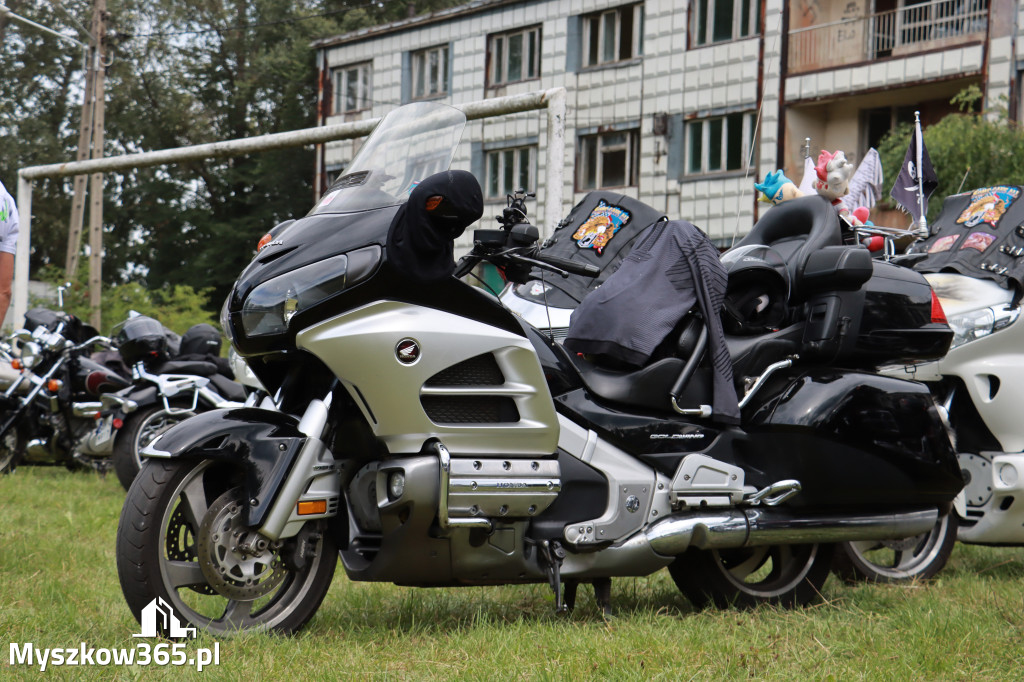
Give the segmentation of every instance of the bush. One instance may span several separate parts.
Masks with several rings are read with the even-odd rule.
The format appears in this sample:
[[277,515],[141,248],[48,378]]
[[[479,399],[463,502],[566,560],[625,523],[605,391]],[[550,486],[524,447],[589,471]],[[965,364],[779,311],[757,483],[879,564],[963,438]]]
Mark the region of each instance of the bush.
[[[131,310],[154,318],[175,332],[181,334],[194,324],[203,323],[217,324],[217,320],[208,310],[211,288],[197,290],[187,284],[150,290],[135,281],[111,286],[104,285],[101,296],[101,333],[108,336],[112,335],[114,327],[124,321]],[[64,292],[64,310],[73,314],[85,321],[89,320],[90,314],[89,297],[86,269],[81,269],[70,289]],[[51,266],[43,270],[39,277],[43,280],[58,285],[65,283],[63,269]],[[55,305],[43,303],[51,308]]]
[[[998,107],[985,112],[972,111],[982,96],[977,86],[970,86],[950,101],[959,106],[961,112],[947,115],[937,123],[923,130],[923,137],[938,179],[938,185],[929,202],[927,216],[929,223],[933,222],[940,211],[945,197],[963,191],[1000,184],[1019,183],[1024,176],[1024,129],[1017,123],[1009,120],[1005,107]],[[887,187],[891,188],[902,164],[913,133],[913,125],[904,123],[891,130],[879,143],[879,151],[886,174]],[[883,207],[896,208],[895,202],[887,197]]]

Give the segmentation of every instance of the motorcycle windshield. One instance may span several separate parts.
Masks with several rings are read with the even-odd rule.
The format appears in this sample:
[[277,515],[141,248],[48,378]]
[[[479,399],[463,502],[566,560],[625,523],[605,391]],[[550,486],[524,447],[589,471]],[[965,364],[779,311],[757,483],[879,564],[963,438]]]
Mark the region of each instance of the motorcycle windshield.
[[311,210],[309,215],[362,211],[398,205],[406,202],[412,189],[423,179],[450,166],[466,123],[464,112],[449,106],[434,102],[422,102],[403,106],[387,114],[373,131],[344,172]]

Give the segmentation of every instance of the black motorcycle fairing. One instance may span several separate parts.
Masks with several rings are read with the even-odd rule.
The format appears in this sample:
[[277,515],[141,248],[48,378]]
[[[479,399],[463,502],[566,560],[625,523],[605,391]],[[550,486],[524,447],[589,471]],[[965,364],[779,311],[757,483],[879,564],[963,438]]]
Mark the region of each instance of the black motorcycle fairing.
[[551,394],[557,396],[583,386],[579,373],[574,367],[565,349],[559,344],[532,326],[521,321],[522,328],[535,349]]
[[159,452],[161,458],[198,460],[205,459],[232,462],[243,467],[245,479],[245,498],[255,503],[249,506],[247,524],[254,527],[261,525],[282,483],[307,438],[298,428],[298,419],[278,411],[254,408],[215,409],[202,413],[174,425],[152,442],[149,447]]
[[[236,350],[244,357],[287,351],[295,348],[295,336],[298,330],[308,328],[318,322],[376,301],[395,301],[451,313],[487,324],[519,336],[527,336],[517,317],[491,295],[452,277],[435,282],[427,287],[408,279],[385,260],[369,279],[295,315],[290,323],[287,331],[278,335],[262,337],[246,337],[242,331],[240,311],[230,312],[231,338]],[[272,391],[276,388],[266,381],[261,373],[253,368],[263,385]]]
[[[489,294],[449,276],[431,282],[429,288],[390,260],[390,252],[385,251],[378,267],[363,281],[319,303],[297,313],[291,318],[287,330],[279,334],[256,337],[247,337],[242,327],[241,310],[245,300],[255,287],[274,278],[323,259],[372,245],[385,247],[389,227],[402,217],[398,205],[351,214],[318,214],[298,220],[284,234],[283,243],[270,253],[260,252],[238,279],[228,299],[226,326],[234,347],[244,357],[294,350],[297,330],[307,328],[317,322],[378,300],[392,300],[441,310],[480,321],[521,336],[526,335],[517,318]],[[257,370],[257,375],[267,388],[274,389]]]
[[236,281],[229,298],[230,311],[238,311],[251,291],[257,286],[276,277],[321,260],[374,244],[384,247],[388,229],[400,206],[387,207],[352,213],[310,215],[297,220],[276,240],[257,253]]

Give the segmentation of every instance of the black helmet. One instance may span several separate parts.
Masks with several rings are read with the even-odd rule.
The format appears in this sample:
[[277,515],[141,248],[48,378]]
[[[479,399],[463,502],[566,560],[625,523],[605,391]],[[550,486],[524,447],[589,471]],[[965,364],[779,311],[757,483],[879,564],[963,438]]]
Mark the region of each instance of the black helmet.
[[725,333],[737,335],[757,334],[781,327],[786,318],[790,284],[786,263],[776,250],[768,246],[754,244],[737,247],[722,255],[721,260],[728,274],[728,283],[723,308],[722,320]]
[[126,320],[115,338],[115,343],[122,357],[127,365],[132,366],[138,362],[143,361],[148,364],[165,362],[168,358],[168,340],[163,326],[156,320],[147,316],[137,315]]
[[222,345],[221,333],[212,325],[205,323],[201,323],[192,326],[181,338],[178,355],[206,355],[219,356]]

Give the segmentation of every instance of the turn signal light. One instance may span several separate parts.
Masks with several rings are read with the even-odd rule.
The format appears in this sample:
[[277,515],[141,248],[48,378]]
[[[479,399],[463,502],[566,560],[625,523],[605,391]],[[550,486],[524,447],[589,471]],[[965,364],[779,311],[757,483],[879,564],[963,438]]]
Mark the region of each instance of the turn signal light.
[[12,368],[16,370],[20,370],[24,368],[22,363],[20,359],[12,359],[11,364]]
[[297,507],[297,512],[299,516],[306,515],[325,514],[327,511],[327,500],[314,500],[312,501],[299,501]]
[[257,252],[261,251],[273,238],[271,234],[267,232],[259,241],[257,247]]
[[443,201],[443,197],[439,195],[435,195],[427,198],[425,205],[427,211],[432,211],[436,209],[441,203]]
[[62,386],[62,382],[58,380],[54,379],[50,379],[47,383],[47,390],[52,393],[57,393]]

